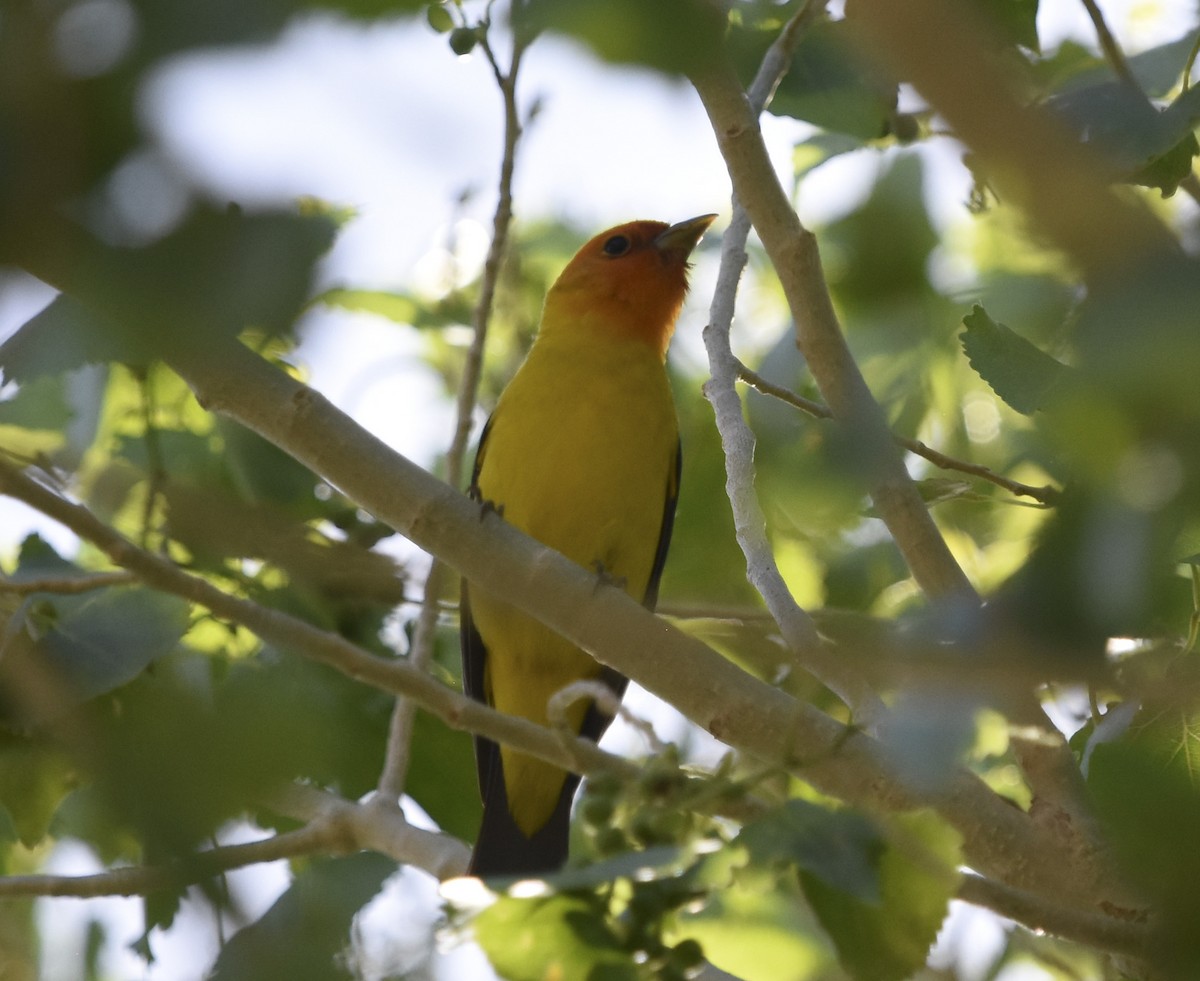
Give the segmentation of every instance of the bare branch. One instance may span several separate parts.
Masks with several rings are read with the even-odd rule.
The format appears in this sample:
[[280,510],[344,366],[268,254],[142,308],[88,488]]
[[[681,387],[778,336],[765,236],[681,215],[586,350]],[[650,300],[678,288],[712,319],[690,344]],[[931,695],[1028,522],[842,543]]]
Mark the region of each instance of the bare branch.
[[[810,616],[796,603],[776,564],[755,487],[754,451],[755,437],[745,417],[735,385],[740,364],[732,353],[730,335],[739,280],[746,261],[745,245],[751,221],[734,194],[731,223],[723,235],[721,262],[704,339],[712,374],[703,391],[713,407],[726,461],[726,491],[733,514],[737,540],[746,558],[747,578],[762,596],[787,645],[801,665],[839,695],[861,723],[872,727],[882,715],[883,704],[858,675],[852,675],[825,649]],[[751,88],[750,100],[761,110],[787,69],[805,26],[824,10],[825,0],[809,0],[786,25],[766,54]]]
[[767,154],[754,109],[730,65],[721,62],[691,79],[709,116],[738,197],[753,222],[779,276],[798,330],[798,343],[838,425],[846,430],[847,444],[857,447],[875,507],[885,522],[919,585],[932,597],[956,597],[976,605],[978,597],[938,531],[892,440],[882,412],[871,394],[847,346],[827,288],[815,239],[801,224]]

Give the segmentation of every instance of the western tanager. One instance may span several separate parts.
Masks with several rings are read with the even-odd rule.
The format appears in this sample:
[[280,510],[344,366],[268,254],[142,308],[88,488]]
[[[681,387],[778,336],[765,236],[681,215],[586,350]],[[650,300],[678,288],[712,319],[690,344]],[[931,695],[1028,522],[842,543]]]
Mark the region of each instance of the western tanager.
[[[517,527],[653,607],[671,535],[680,471],[678,426],[665,368],[666,351],[687,290],[688,257],[715,216],[705,215],[670,226],[660,221],[632,221],[597,235],[575,255],[547,294],[539,331],[525,361],[502,394],[481,436],[470,493]],[[620,697],[627,680],[532,618],[464,583],[462,591],[462,649],[467,693],[499,710],[547,724],[547,701],[559,690],[579,679],[603,679]],[[474,875],[536,874],[558,869],[566,859],[571,802],[579,777],[478,736],[475,755],[485,811],[471,866]],[[591,739],[598,739],[612,719],[588,702],[576,701],[569,712],[570,725]]]

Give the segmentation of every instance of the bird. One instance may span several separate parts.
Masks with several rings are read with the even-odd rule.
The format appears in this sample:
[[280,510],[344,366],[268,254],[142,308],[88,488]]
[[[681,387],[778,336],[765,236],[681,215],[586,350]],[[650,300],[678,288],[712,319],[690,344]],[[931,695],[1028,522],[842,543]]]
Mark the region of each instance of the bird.
[[[618,225],[592,238],[574,255],[547,293],[537,334],[523,362],[501,394],[479,440],[469,492],[487,513],[492,512],[653,609],[672,533],[681,467],[679,427],[666,369],[666,352],[687,292],[690,254],[716,216],[709,213],[674,224],[643,219]],[[547,701],[565,686],[580,680],[601,681],[620,699],[628,680],[534,619],[463,580],[461,591],[461,643],[465,692],[500,711],[547,725]],[[469,871],[479,877],[533,877],[557,872],[567,859],[571,805],[580,777],[481,736],[474,737],[483,816]],[[593,702],[577,699],[566,714],[572,729],[597,741],[613,719]]]

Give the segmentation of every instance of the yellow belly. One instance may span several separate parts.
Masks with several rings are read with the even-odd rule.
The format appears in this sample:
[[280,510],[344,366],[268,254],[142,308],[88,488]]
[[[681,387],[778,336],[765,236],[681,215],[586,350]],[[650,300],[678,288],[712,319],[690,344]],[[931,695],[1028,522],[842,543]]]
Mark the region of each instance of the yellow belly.
[[[503,510],[504,519],[578,563],[618,581],[639,601],[644,595],[655,558],[666,500],[673,491],[677,425],[663,366],[652,351],[599,349],[582,365],[577,354],[534,350],[497,405],[476,481],[482,497]],[[487,651],[485,683],[490,702],[499,710],[547,724],[547,699],[573,681],[600,676],[600,666],[588,655],[531,618],[475,589],[472,593],[472,614]],[[544,824],[557,803],[565,774],[556,768],[502,746],[501,753],[510,806],[519,828],[530,836]],[[582,725],[587,703],[574,704],[568,718],[576,732]]]

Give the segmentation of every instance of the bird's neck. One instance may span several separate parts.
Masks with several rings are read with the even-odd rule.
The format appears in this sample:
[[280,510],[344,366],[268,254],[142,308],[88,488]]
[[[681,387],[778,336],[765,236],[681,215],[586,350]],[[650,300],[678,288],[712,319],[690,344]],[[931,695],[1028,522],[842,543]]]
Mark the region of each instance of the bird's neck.
[[586,349],[598,356],[607,351],[637,356],[646,353],[664,362],[674,329],[677,310],[671,310],[667,316],[662,310],[641,308],[629,304],[618,298],[598,302],[595,297],[587,304],[576,303],[572,294],[551,292],[547,298],[537,342],[555,346],[566,344],[577,350]]

